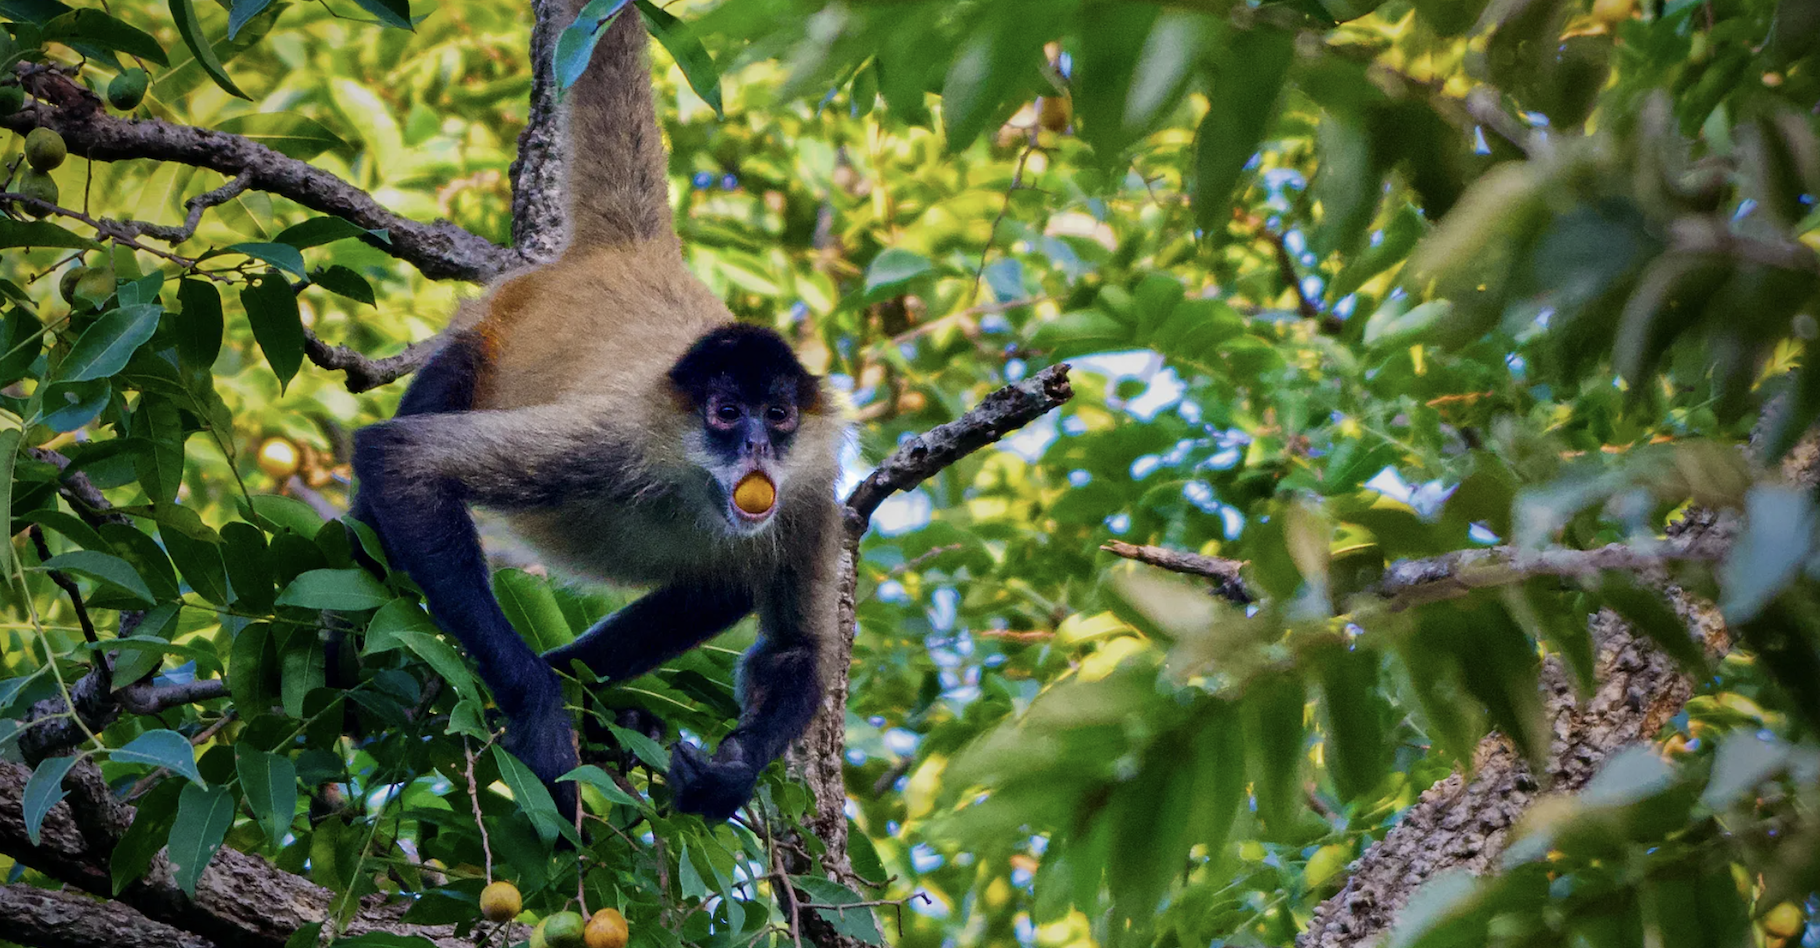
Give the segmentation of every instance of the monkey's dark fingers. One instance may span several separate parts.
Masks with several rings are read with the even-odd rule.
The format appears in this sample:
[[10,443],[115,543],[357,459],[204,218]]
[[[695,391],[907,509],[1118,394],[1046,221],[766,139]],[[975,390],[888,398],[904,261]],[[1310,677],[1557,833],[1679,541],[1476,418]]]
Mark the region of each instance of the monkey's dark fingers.
[[736,742],[724,741],[720,753],[710,760],[699,747],[681,742],[673,747],[669,777],[675,808],[679,811],[698,814],[709,820],[724,820],[733,816],[752,796],[759,772]]

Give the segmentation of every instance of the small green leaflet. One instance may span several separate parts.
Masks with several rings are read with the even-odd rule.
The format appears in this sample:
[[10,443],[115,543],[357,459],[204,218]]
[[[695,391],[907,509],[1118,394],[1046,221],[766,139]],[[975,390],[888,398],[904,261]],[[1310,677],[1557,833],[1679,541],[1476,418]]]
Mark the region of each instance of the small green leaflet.
[[169,835],[168,856],[172,865],[174,879],[187,895],[194,897],[197,881],[220,846],[233,821],[235,809],[232,794],[222,787],[207,788],[191,782],[181,792],[177,814]]
[[301,249],[317,246],[344,239],[370,236],[383,243],[390,243],[389,233],[386,229],[369,230],[339,217],[325,216],[310,219],[287,228],[273,238],[273,242]]
[[192,0],[169,0],[169,9],[179,33],[203,70],[221,89],[238,98],[251,100],[230,78],[208,39],[203,33]]
[[194,751],[189,741],[175,731],[160,729],[143,733],[128,744],[111,752],[110,760],[117,763],[144,763],[162,767],[182,775],[199,784],[202,780],[194,759]]
[[609,723],[609,728],[622,747],[629,749],[646,765],[659,772],[667,772],[669,764],[669,756],[660,744],[641,733]]
[[636,799],[621,788],[603,769],[596,765],[588,764],[577,768],[558,778],[558,782],[571,781],[585,783],[594,787],[611,802],[638,807],[643,805],[642,801]]
[[418,631],[399,631],[395,633],[398,641],[415,654],[439,674],[463,697],[478,701],[479,695],[473,676],[467,665],[453,648],[436,636]]
[[87,550],[76,550],[53,557],[42,564],[43,569],[77,573],[118,589],[138,598],[151,605],[155,598],[136,570],[124,560],[113,555]]
[[[11,505],[13,486],[13,475],[18,447],[23,434],[19,428],[0,431],[0,522],[11,524]],[[13,553],[12,546],[10,542],[0,545],[0,587],[11,592],[14,588],[15,575],[12,560]]]
[[305,264],[298,247],[283,242],[244,242],[231,245],[227,249],[265,262],[302,278],[306,277]]
[[573,23],[560,34],[555,45],[554,56],[558,89],[566,92],[586,70],[596,45],[613,20],[630,0],[591,0],[578,13]]
[[885,942],[870,907],[854,904],[864,901],[860,896],[840,884],[818,876],[799,875],[792,877],[792,882],[809,894],[813,901],[824,904],[853,907],[832,909],[820,908],[815,910],[839,933],[872,945],[884,946]]
[[898,248],[889,248],[878,254],[867,268],[865,280],[867,293],[887,287],[894,287],[931,272],[934,268],[928,259],[911,251]]
[[547,843],[551,843],[567,829],[571,834],[574,830],[562,819],[548,790],[523,763],[499,745],[494,745],[493,753],[503,781],[512,793],[514,800],[531,820],[539,835]]
[[364,570],[356,568],[343,569],[320,569],[307,571],[293,580],[277,598],[277,605],[319,609],[354,611],[378,608],[386,604],[392,597],[382,585]]
[[34,846],[39,845],[42,822],[51,808],[67,795],[61,781],[77,760],[76,756],[48,757],[39,763],[28,780],[21,797],[22,814],[29,839]]
[[247,138],[285,156],[301,160],[309,160],[327,150],[346,147],[346,143],[325,126],[313,119],[297,113],[279,112],[241,115],[224,120],[216,125],[214,129]]
[[82,333],[59,368],[59,382],[80,382],[109,377],[120,371],[135,351],[148,340],[157,329],[162,310],[156,304],[139,304],[120,307],[103,314]]
[[0,217],[0,248],[21,247],[57,248],[83,250],[93,249],[99,246],[95,241],[83,237],[47,221],[21,221]]
[[408,0],[355,0],[358,6],[375,16],[383,25],[408,30],[414,30]]
[[178,297],[181,311],[176,321],[177,348],[181,359],[187,366],[199,369],[210,368],[219,355],[224,334],[224,321],[220,295],[214,284],[198,279],[185,279],[179,282]]
[[228,38],[233,40],[246,24],[269,6],[272,0],[233,0],[229,15]]
[[317,269],[310,278],[314,284],[342,296],[371,306],[376,305],[376,297],[369,282],[357,272],[343,265],[333,265],[325,269]]
[[255,339],[280,382],[282,391],[296,374],[302,364],[305,336],[294,291],[285,279],[275,272],[268,272],[256,282],[248,284],[241,292],[241,301],[252,327]]
[[274,847],[281,846],[294,818],[298,800],[296,769],[293,762],[287,757],[255,750],[242,743],[235,746],[237,774],[240,778],[243,794],[255,818]]
[[694,92],[715,111],[716,115],[724,118],[719,68],[690,27],[679,19],[648,0],[637,0],[637,7],[648,29],[673,57]]
[[435,624],[413,600],[400,598],[391,600],[378,610],[368,624],[363,645],[363,655],[371,655],[406,646],[399,634],[408,632],[433,636],[438,632]]
[[98,9],[85,8],[74,10],[56,17],[44,25],[42,39],[48,41],[83,40],[100,47],[128,54],[163,67],[169,67],[168,58],[162,46],[150,35]]

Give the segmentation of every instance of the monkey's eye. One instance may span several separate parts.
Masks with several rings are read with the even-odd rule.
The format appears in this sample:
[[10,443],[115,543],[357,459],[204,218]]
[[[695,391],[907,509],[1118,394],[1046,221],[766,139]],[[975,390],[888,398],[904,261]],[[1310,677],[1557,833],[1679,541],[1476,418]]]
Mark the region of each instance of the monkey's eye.
[[766,410],[766,417],[767,421],[773,424],[780,424],[786,422],[789,417],[789,413],[787,409],[781,406],[772,406]]
[[730,423],[738,420],[741,413],[739,407],[730,403],[722,403],[714,409],[714,414],[717,420]]

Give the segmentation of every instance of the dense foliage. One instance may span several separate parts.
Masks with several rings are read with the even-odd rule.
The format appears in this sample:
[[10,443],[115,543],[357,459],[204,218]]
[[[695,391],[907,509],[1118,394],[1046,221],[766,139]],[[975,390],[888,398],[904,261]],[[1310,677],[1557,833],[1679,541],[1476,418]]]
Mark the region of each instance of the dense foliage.
[[[1073,360],[1078,397],[1054,416],[887,504],[863,546],[846,758],[858,893],[805,874],[816,903],[908,900],[872,919],[817,908],[850,935],[904,945],[1289,944],[1363,850],[1494,727],[1540,763],[1551,739],[1536,689],[1545,654],[1593,687],[1593,614],[1612,608],[1696,673],[1698,694],[1647,746],[1614,757],[1584,794],[1540,811],[1488,879],[1439,878],[1405,917],[1394,944],[1732,945],[1797,939],[1820,878],[1820,514],[1809,491],[1777,485],[1774,464],[1820,414],[1820,369],[1807,365],[1820,263],[1820,5],[1810,0],[1295,0],[1279,2],[723,0],[666,13],[639,5],[669,49],[655,54],[679,223],[692,267],[742,315],[792,334],[812,367],[843,382],[861,422],[852,471],[1042,365]],[[488,873],[517,882],[532,912],[619,906],[637,945],[787,943],[768,873],[814,838],[769,838],[809,810],[808,792],[774,767],[752,823],[712,826],[668,811],[660,746],[614,719],[613,708],[647,706],[677,734],[717,738],[732,702],[733,640],[625,686],[571,689],[595,741],[622,754],[578,775],[591,817],[575,850],[541,787],[490,741],[485,693],[402,578],[358,570],[344,527],[349,431],[386,415],[402,384],[357,396],[304,359],[304,331],[380,356],[433,333],[467,287],[429,281],[388,254],[388,238],[252,189],[206,210],[192,238],[172,246],[95,227],[96,219],[183,223],[186,201],[227,179],[180,164],[68,156],[46,205],[18,200],[0,223],[0,509],[10,510],[0,710],[16,758],[21,719],[119,648],[113,684],[225,678],[231,695],[120,721],[36,765],[26,818],[55,804],[70,752],[94,758],[139,814],[113,865],[119,887],[164,843],[190,882],[220,844],[258,852],[354,899],[378,890],[416,894],[411,920],[471,923]],[[404,216],[509,238],[509,168],[530,85],[528,12],[514,3],[118,2],[71,12],[56,0],[0,0],[16,63],[62,63],[98,92],[138,64],[151,74],[139,115],[240,133],[340,176]],[[1666,571],[1501,579],[1413,605],[1379,595],[1390,562],[1486,547],[1669,550],[1671,525],[1693,507],[1744,513],[1723,561],[1665,557]],[[489,536],[501,602],[521,632],[545,646],[563,642],[624,597],[551,580],[506,537]],[[1243,608],[1100,551],[1113,538],[1243,560],[1255,603]],[[1737,646],[1695,642],[1663,594],[1666,582],[1719,603]],[[58,470],[32,447],[58,451],[126,516],[107,520],[58,496]],[[93,646],[55,573],[73,579],[103,638]],[[23,138],[7,154],[21,193]]]

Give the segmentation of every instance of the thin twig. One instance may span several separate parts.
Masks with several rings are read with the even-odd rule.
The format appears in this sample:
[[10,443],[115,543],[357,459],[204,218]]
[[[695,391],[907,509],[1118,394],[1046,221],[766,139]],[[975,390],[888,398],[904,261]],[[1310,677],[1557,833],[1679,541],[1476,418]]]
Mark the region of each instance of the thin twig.
[[1254,601],[1240,577],[1243,561],[1173,550],[1155,546],[1134,544],[1113,540],[1100,545],[1102,550],[1118,556],[1176,572],[1204,577],[1213,581],[1216,594],[1239,605],[1245,605]]
[[129,236],[148,236],[174,246],[193,237],[206,210],[234,199],[249,189],[253,182],[251,174],[243,172],[219,187],[190,198],[185,202],[186,214],[184,224],[179,227],[137,220],[111,221],[112,227]]
[[363,355],[347,347],[325,343],[312,330],[305,328],[305,353],[313,363],[323,368],[346,373],[345,387],[352,393],[361,393],[389,383],[414,372],[430,359],[439,347],[435,339],[409,344],[403,351],[393,356],[375,359]]
[[485,875],[489,885],[493,880],[492,865],[493,861],[488,833],[485,827],[479,800],[477,783],[475,775],[475,755],[469,744],[468,738],[464,735],[462,741],[466,764],[465,772],[471,804],[480,836],[483,850]]

